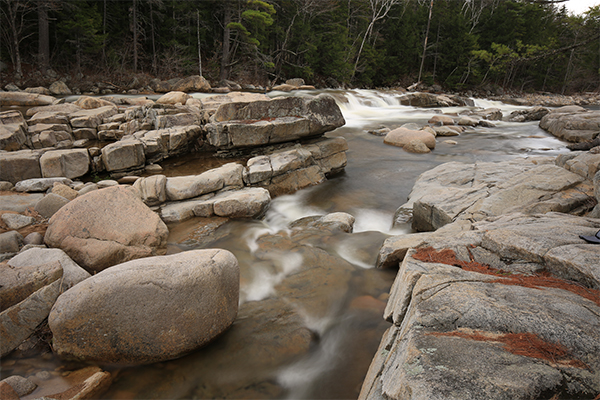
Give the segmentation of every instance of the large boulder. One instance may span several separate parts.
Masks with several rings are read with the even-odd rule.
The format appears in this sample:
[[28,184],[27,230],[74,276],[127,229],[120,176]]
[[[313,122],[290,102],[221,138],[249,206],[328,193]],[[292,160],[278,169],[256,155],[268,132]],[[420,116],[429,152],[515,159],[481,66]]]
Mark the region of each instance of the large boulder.
[[600,133],[600,112],[596,111],[589,111],[581,107],[574,106],[572,107],[564,107],[554,110],[543,117],[540,121],[539,126],[550,133],[559,138],[571,142],[581,142],[590,141],[596,138]]
[[27,130],[27,124],[21,112],[17,110],[10,110],[8,111],[0,112],[0,150],[13,151],[19,150],[27,148],[28,143],[26,134]]
[[179,81],[173,86],[171,90],[175,91],[188,92],[208,92],[211,90],[211,86],[207,80],[203,76],[197,75],[192,75]]
[[401,105],[407,105],[417,107],[446,107],[463,106],[467,105],[467,100],[458,96],[440,95],[429,93],[419,93],[410,93],[400,96],[399,100]]
[[69,115],[70,123],[73,128],[96,128],[118,112],[117,106],[111,103],[107,105],[96,108],[88,109],[82,109]]
[[129,187],[116,186],[90,192],[71,201],[51,217],[44,241],[50,247],[62,248],[72,259],[89,272],[97,272],[109,267],[128,260],[162,254],[166,253],[166,244],[168,229],[161,219],[142,202],[136,190]]
[[189,95],[181,91],[172,91],[167,93],[156,100],[156,104],[167,104],[174,105],[179,104],[184,105],[190,97]]
[[[363,384],[360,399],[449,399],[527,399],[566,393],[568,397],[594,397],[600,390],[600,321],[597,316],[600,306],[598,265],[600,260],[595,245],[586,244],[577,235],[595,233],[600,226],[599,220],[554,213],[543,215],[512,214],[474,224],[467,231],[425,238],[406,254],[391,290],[384,316],[392,325],[385,334]],[[579,251],[583,253],[575,260],[570,258]]]
[[395,129],[391,131],[386,135],[383,143],[399,147],[404,147],[408,145],[415,140],[419,141],[426,145],[430,149],[434,149],[436,144],[436,140],[434,135],[426,131],[422,130],[418,131],[400,127]]
[[400,208],[405,209],[412,209],[414,229],[421,231],[435,230],[453,221],[460,220],[479,220],[512,212],[542,213],[554,211],[563,212],[572,212],[590,203],[592,194],[590,185],[585,183],[585,178],[555,165],[553,158],[538,158],[536,159],[518,159],[495,163],[464,164],[455,162],[443,164],[422,174],[418,179],[409,197],[409,202]]
[[53,334],[53,347],[58,354],[84,360],[115,364],[144,364],[176,358],[204,345],[228,328],[236,318],[239,298],[239,268],[235,256],[226,250],[196,250],[173,255],[134,260],[110,268],[75,286],[60,296],[49,315],[49,324]]
[[220,105],[211,119],[213,121],[206,125],[208,143],[217,148],[229,148],[250,147],[296,140],[312,136],[319,136],[326,132],[342,126],[345,122],[339,108],[332,97],[327,95],[320,95],[309,100],[298,97],[277,98],[272,100],[248,102],[228,102]]

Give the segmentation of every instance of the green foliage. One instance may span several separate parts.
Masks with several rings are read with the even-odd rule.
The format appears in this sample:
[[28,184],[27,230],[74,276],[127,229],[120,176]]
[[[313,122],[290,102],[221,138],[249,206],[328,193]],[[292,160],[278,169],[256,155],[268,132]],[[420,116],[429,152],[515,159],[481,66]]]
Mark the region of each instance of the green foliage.
[[[203,71],[214,79],[218,77],[223,48],[225,11],[229,9],[230,53],[233,79],[280,79],[300,77],[314,84],[329,84],[331,78],[341,84],[363,86],[409,85],[415,82],[419,71],[429,12],[429,2],[406,0],[394,6],[385,18],[374,24],[364,44],[354,77],[350,83],[357,54],[370,20],[370,4],[368,0],[327,0],[311,1],[289,0],[136,0],[139,70],[167,79],[197,71],[198,39],[200,35]],[[474,17],[482,2],[462,0],[435,0],[424,62],[423,76],[427,84],[435,83],[458,89],[491,84],[526,90],[596,90],[600,85],[600,39],[570,49],[573,45],[600,33],[600,6],[593,7],[582,16],[572,17],[562,8],[541,2],[510,0],[484,2],[481,14]],[[52,56],[51,65],[56,70],[69,72],[75,64],[88,71],[104,70],[126,76],[132,64],[133,35],[132,0],[53,0],[49,15]],[[21,51],[24,63],[34,65],[37,52],[37,21],[35,9],[21,9],[14,18],[24,18],[25,28],[22,32]],[[6,62],[11,51],[10,41],[1,40],[0,53]],[[6,14],[2,14],[2,30],[9,26]]]

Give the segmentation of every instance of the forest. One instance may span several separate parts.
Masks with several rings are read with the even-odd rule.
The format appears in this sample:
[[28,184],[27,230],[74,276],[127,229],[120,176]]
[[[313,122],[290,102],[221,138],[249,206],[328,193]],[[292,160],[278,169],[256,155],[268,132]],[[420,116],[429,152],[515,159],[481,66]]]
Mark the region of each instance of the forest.
[[119,82],[146,82],[153,78],[167,79],[201,74],[214,85],[226,80],[265,86],[276,84],[291,78],[300,78],[317,87],[405,87],[418,82],[452,91],[486,87],[529,92],[569,93],[594,91],[600,89],[600,6],[593,7],[581,16],[570,16],[560,0],[150,0],[0,0],[2,85],[15,80],[29,85],[42,84],[50,77],[76,81],[91,79]]

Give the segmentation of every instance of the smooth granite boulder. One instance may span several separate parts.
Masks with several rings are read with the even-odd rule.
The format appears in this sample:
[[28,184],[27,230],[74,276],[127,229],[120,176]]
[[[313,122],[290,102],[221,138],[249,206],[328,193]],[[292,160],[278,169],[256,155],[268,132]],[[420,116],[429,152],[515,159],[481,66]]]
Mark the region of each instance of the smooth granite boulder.
[[58,299],[49,316],[49,324],[53,334],[53,347],[59,355],[83,360],[114,364],[141,364],[163,361],[179,357],[204,345],[230,327],[237,315],[239,296],[239,267],[236,259],[228,250],[197,250],[166,256],[151,257],[119,264],[97,274],[67,291]]

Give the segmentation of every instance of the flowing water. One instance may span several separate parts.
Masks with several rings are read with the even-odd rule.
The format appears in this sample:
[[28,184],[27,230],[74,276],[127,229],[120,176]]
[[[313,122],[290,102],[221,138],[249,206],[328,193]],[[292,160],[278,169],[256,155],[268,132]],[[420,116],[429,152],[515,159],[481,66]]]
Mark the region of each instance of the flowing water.
[[[222,224],[213,240],[208,242],[197,219],[171,227],[169,252],[215,247],[228,249],[238,257],[241,270],[240,313],[232,328],[204,349],[177,360],[121,370],[105,398],[291,398],[325,398],[329,399],[356,398],[367,369],[388,324],[381,317],[395,272],[374,269],[378,249],[387,236],[410,233],[409,223],[392,225],[395,210],[405,202],[418,175],[444,162],[498,161],[516,157],[539,155],[556,155],[566,151],[565,144],[540,129],[537,122],[517,123],[494,121],[495,128],[469,128],[459,136],[438,139],[435,150],[428,154],[413,154],[383,143],[383,138],[367,132],[382,127],[394,128],[410,122],[423,125],[438,111],[398,105],[399,93],[388,91],[357,90],[351,91],[331,90],[326,92],[335,97],[347,122],[345,126],[326,135],[345,137],[349,144],[348,163],[345,171],[320,185],[274,199],[264,221],[236,221]],[[344,211],[356,217],[353,234],[311,226],[309,217]],[[207,166],[199,158],[167,164],[165,170],[168,175],[199,173]],[[459,113],[467,109],[497,107],[506,115],[520,107],[475,99],[475,107],[445,108],[443,113]],[[322,92],[298,92],[271,95],[313,96]]]

